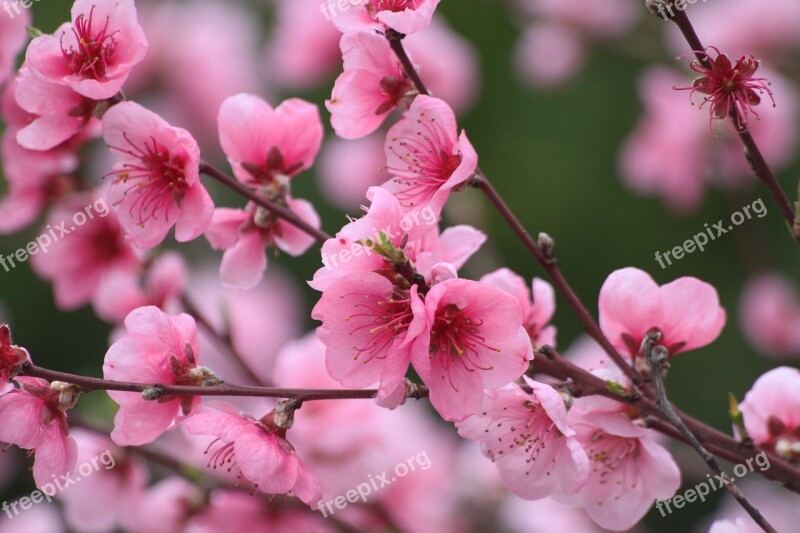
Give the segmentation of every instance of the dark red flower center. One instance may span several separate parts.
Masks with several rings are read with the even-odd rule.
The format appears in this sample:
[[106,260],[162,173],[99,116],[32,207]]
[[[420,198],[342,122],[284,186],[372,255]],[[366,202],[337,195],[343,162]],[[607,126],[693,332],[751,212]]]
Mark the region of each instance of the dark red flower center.
[[118,44],[115,38],[116,31],[109,33],[109,25],[110,21],[107,16],[104,24],[101,29],[95,26],[94,13],[95,8],[93,5],[87,18],[85,14],[80,14],[74,22],[72,30],[77,43],[66,48],[63,42],[64,35],[61,36],[61,49],[69,67],[74,73],[88,79],[104,80],[110,63]]

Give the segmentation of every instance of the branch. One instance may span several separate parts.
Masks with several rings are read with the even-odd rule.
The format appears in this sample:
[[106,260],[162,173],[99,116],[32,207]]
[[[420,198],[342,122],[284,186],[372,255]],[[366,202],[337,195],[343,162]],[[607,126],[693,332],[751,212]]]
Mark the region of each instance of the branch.
[[[42,378],[51,381],[59,381],[76,385],[87,392],[102,390],[109,391],[135,392],[139,393],[148,392],[154,399],[169,396],[218,396],[286,398],[295,399],[300,402],[326,400],[359,399],[375,398],[378,391],[374,389],[355,390],[341,389],[306,389],[242,386],[223,383],[215,386],[188,386],[168,384],[156,384],[114,381],[55,371],[36,366],[29,362],[24,364],[19,375]],[[406,396],[420,399],[428,396],[428,389],[420,385]]]
[[[795,211],[791,203],[783,190],[748,129],[741,119],[738,109],[733,107],[729,114],[733,125],[744,147],[744,154],[751,168],[758,179],[766,186],[790,228],[792,228],[795,221]],[[706,50],[685,11],[677,11],[677,13],[671,20],[676,24],[700,63],[707,68],[713,68],[707,57],[698,52]],[[793,232],[796,240],[800,241],[800,235]]]
[[243,196],[268,211],[275,216],[284,220],[313,237],[321,244],[332,237],[326,233],[310,225],[289,209],[272,202],[259,195],[253,190],[245,186],[205,161],[200,163],[200,172],[214,179],[225,186]]
[[[609,383],[566,359],[550,347],[546,346],[536,351],[537,355],[532,362],[532,370],[539,371],[559,379],[572,381],[568,388],[575,397],[594,395],[603,396],[630,406],[638,413],[651,417],[646,420],[648,426],[674,439],[688,443],[686,436],[675,428],[652,399],[632,393],[620,392],[619,384]],[[770,451],[743,445],[732,437],[721,432],[675,409],[677,415],[703,445],[716,456],[736,464],[746,463],[753,453],[764,453],[769,459],[771,467],[760,474],[766,478],[783,484],[788,489],[800,494],[800,469]]]
[[682,434],[685,439],[697,452],[713,472],[723,480],[728,479],[724,486],[760,527],[767,533],[777,533],[756,507],[751,504],[731,478],[727,477],[712,454],[707,450],[697,437],[687,426],[674,409],[668,398],[663,377],[668,367],[669,353],[665,347],[655,344],[661,340],[661,332],[648,333],[643,344],[643,354],[652,367],[652,377],[655,384],[656,394],[656,405],[664,417]]

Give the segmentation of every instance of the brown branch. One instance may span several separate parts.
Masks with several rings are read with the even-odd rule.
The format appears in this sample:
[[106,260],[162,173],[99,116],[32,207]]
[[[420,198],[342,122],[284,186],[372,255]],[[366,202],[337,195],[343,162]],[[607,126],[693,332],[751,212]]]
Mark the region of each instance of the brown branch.
[[207,162],[201,162],[200,167],[200,173],[204,174],[210,177],[278,217],[288,222],[316,239],[319,243],[323,243],[327,240],[332,237],[320,229],[315,228],[302,219],[292,211],[287,208],[272,202],[265,198],[259,195],[253,190],[245,186]]
[[[168,384],[156,384],[114,381],[55,371],[39,367],[28,362],[24,364],[19,375],[42,378],[51,381],[59,381],[76,385],[87,392],[102,390],[142,393],[146,391],[157,398],[169,396],[216,396],[290,398],[300,402],[326,400],[357,399],[375,398],[378,391],[374,389],[353,390],[343,389],[308,389],[242,386],[223,383],[215,386],[188,386]],[[419,385],[416,390],[407,397],[423,398],[428,396],[428,388]]]

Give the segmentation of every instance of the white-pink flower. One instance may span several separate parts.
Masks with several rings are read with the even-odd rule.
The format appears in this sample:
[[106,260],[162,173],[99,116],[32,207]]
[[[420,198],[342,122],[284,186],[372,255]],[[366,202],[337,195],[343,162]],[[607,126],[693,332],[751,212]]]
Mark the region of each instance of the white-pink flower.
[[500,388],[520,377],[525,371],[533,355],[530,339],[522,324],[522,315],[516,299],[504,292],[472,280],[450,279],[433,286],[425,297],[425,328],[417,337],[412,348],[412,362],[415,369],[430,390],[430,400],[436,410],[447,420],[457,421],[479,412],[484,388]]
[[523,315],[523,324],[528,333],[535,348],[539,348],[545,345],[556,347],[556,327],[549,324],[555,312],[555,293],[553,288],[549,283],[539,278],[533,278],[530,290],[526,285],[524,279],[507,268],[503,268],[482,277],[481,282],[504,291],[517,298]]
[[327,11],[324,3],[322,9],[324,16],[333,22],[338,29],[344,32],[383,31],[388,28],[403,34],[411,34],[423,30],[429,25],[440,0],[353,0],[346,2],[338,0],[324,0],[327,4]]
[[[108,349],[103,367],[105,379],[140,383],[190,385],[195,386],[218,381],[209,369],[199,366],[197,333],[194,318],[185,314],[170,316],[154,306],[135,309],[125,320],[126,333]],[[166,396],[153,401],[143,399],[141,393],[109,391],[109,395],[120,407],[115,417],[115,427],[111,435],[112,440],[119,446],[134,446],[149,443],[193,413],[200,401],[199,397],[190,396],[172,397]]]
[[0,442],[10,443],[22,448],[31,450],[35,456],[33,475],[37,487],[52,482],[53,477],[68,473],[75,465],[77,454],[76,442],[70,437],[65,412],[72,408],[77,400],[77,392],[68,386],[62,387],[39,378],[17,377],[16,381],[21,387],[0,397]]
[[416,97],[408,111],[399,122],[390,129],[387,135],[385,147],[387,159],[387,170],[394,177],[384,185],[394,193],[405,210],[413,211],[429,205],[439,214],[451,192],[463,186],[476,173],[478,161],[477,153],[463,131],[459,134],[455,115],[452,110],[444,101],[428,96],[421,95]]
[[692,277],[683,277],[660,287],[646,272],[633,268],[626,268],[613,272],[607,279],[600,290],[599,303],[599,323],[604,333],[617,349],[635,359],[646,333],[657,328],[663,335],[659,344],[669,349],[670,355],[702,347],[714,341],[719,335],[726,321],[726,314],[720,305],[716,289],[709,284]]
[[602,527],[617,531],[627,530],[639,521],[655,501],[670,498],[680,486],[680,470],[668,451],[657,440],[653,431],[634,424],[624,413],[572,408],[567,420],[575,432],[577,440],[588,455],[590,471],[588,478],[576,494],[561,499],[581,505],[595,522]]
[[103,134],[105,142],[120,160],[112,172],[114,178],[108,191],[108,198],[119,217],[120,222],[136,246],[143,248],[153,248],[163,241],[171,227],[175,225],[175,238],[180,242],[187,242],[200,236],[210,225],[214,206],[211,198],[199,179],[200,150],[190,132],[171,126],[160,117],[136,103],[124,102],[111,108],[103,117]]
[[243,414],[229,404],[217,403],[218,412],[206,412],[197,414],[183,425],[190,434],[216,436],[206,452],[219,442],[209,461],[209,467],[231,469],[235,468],[259,490],[269,494],[293,494],[309,505],[315,504],[321,498],[321,490],[318,481],[306,468],[286,438],[286,428],[278,426],[275,421],[276,412],[272,411],[260,419]]
[[567,410],[561,394],[550,386],[526,378],[526,383],[533,389],[530,393],[523,390],[516,384],[511,384],[501,389],[486,391],[480,413],[456,423],[460,436],[480,442],[484,453],[496,464],[504,484],[516,495],[529,500],[539,499],[556,494],[572,494],[589,476],[589,460],[575,437],[575,433],[567,424]]
[[260,186],[282,187],[296,174],[311,167],[320,148],[323,136],[323,129],[317,106],[296,98],[287,100],[274,109],[264,100],[250,94],[239,94],[224,101],[219,111],[218,124],[221,146],[233,168],[235,176],[244,184],[255,187]]
[[54,35],[42,35],[33,40],[27,50],[26,65],[43,79],[50,82],[68,86],[76,92],[92,100],[103,100],[115,96],[121,89],[133,68],[144,59],[148,46],[143,30],[138,24],[134,0],[117,0],[102,2],[95,0],[76,0],[71,10],[72,22],[65,23],[57,29]]
[[765,355],[776,358],[800,357],[800,298],[795,283],[789,278],[776,272],[758,275],[749,280],[743,292],[739,306],[740,323],[748,340]]
[[800,460],[800,370],[789,367],[779,367],[768,372],[759,377],[745,396],[740,406],[744,419],[745,428],[756,444],[777,454],[791,461]]

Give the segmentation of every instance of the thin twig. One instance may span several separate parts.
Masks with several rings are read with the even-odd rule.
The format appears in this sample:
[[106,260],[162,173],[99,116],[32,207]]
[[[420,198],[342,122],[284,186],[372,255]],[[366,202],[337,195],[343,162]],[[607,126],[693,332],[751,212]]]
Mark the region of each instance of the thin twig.
[[[216,386],[185,386],[181,385],[126,382],[96,378],[55,371],[36,366],[30,363],[25,363],[19,375],[42,378],[51,381],[59,381],[76,385],[87,392],[100,390],[130,392],[153,392],[160,398],[171,396],[216,396],[290,398],[301,402],[325,400],[358,399],[375,398],[378,391],[374,389],[353,390],[341,389],[307,389],[243,386],[224,383]],[[420,385],[413,393],[409,393],[408,397],[421,398],[428,396],[428,389]]]
[[262,196],[258,195],[255,191],[245,186],[207,162],[201,162],[200,167],[200,172],[210,177],[253,202],[278,217],[288,222],[316,239],[319,243],[323,243],[327,240],[331,238],[331,236],[319,229],[313,227],[289,209],[272,202]]
[[714,457],[687,426],[674,409],[668,398],[663,376],[668,366],[669,353],[665,347],[656,344],[661,338],[661,332],[653,332],[647,334],[643,343],[643,354],[652,367],[652,379],[655,384],[656,398],[656,405],[665,418],[684,436],[686,440],[696,451],[713,472],[723,480],[728,480],[724,485],[739,504],[766,533],[777,533],[756,507],[747,499],[732,479],[725,474]]

